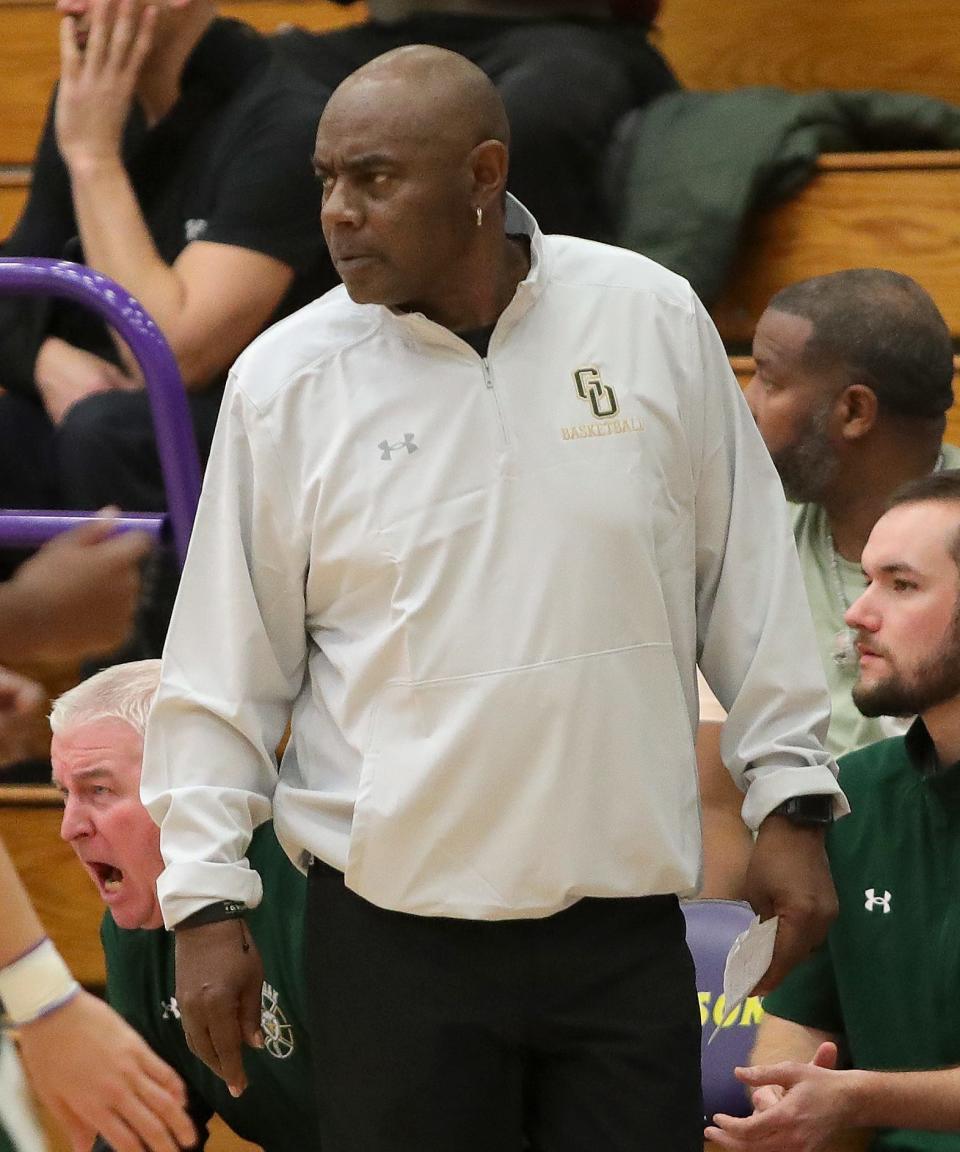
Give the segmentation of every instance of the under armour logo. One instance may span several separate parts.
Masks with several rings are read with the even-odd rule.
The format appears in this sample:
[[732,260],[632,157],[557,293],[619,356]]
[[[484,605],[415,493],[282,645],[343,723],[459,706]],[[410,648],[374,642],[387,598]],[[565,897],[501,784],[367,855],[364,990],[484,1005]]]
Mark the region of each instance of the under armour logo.
[[162,1018],[165,1019],[173,1018],[179,1020],[182,1016],[175,996],[171,998],[168,1002],[161,1000]]
[[391,460],[393,451],[394,452],[405,448],[408,454],[412,454],[418,450],[418,446],[415,442],[413,433],[405,433],[402,441],[391,443],[386,440],[381,441],[378,445],[381,451],[381,459],[387,461]]
[[872,911],[878,906],[882,908],[884,914],[890,913],[892,896],[890,892],[885,889],[883,896],[877,896],[874,888],[865,889],[866,900],[864,906],[867,911]]

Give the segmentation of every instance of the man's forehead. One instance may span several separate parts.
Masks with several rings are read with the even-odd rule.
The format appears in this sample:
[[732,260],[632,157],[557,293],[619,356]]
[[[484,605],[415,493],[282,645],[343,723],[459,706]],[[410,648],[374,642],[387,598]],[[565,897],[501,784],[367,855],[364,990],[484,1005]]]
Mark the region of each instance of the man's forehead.
[[442,144],[435,134],[417,131],[401,118],[394,122],[382,120],[376,123],[352,125],[335,121],[327,126],[321,121],[316,140],[315,157],[317,161],[345,163],[366,160],[378,160],[399,165],[441,152]]
[[783,360],[792,359],[801,355],[813,331],[812,323],[806,318],[768,308],[761,316],[754,334],[754,346],[755,354],[761,354],[772,359]]
[[365,165],[390,164],[398,166],[419,160],[438,151],[437,144],[427,136],[418,137],[408,132],[391,133],[387,131],[364,132],[360,131],[324,131],[322,125],[317,134],[314,158],[318,164],[331,165]]
[[55,776],[70,773],[76,777],[91,778],[96,774],[114,774],[129,767],[139,770],[139,758],[142,747],[142,738],[135,728],[120,718],[110,717],[79,724],[53,736],[51,743],[51,755]]
[[920,502],[895,506],[881,517],[874,527],[863,553],[863,566],[887,570],[902,569],[920,573],[938,567],[945,561],[955,568],[951,552],[952,544],[960,527],[960,504],[937,502]]
[[440,147],[451,140],[450,117],[439,116],[436,101],[431,100],[428,90],[411,91],[409,85],[365,83],[337,91],[328,103],[320,119],[317,135],[317,150],[341,153],[370,152],[388,152],[399,157],[411,152]]
[[76,766],[70,761],[62,759],[54,753],[51,758],[53,770],[53,778],[55,783],[63,783],[68,781],[75,786],[84,783],[92,784],[109,782],[116,778],[117,772],[111,764],[95,762],[86,765]]

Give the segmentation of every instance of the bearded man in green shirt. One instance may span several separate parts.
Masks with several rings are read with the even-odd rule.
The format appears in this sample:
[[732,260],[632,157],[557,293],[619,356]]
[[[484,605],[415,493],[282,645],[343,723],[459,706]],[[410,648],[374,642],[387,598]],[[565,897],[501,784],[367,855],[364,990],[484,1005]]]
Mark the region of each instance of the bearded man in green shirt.
[[851,814],[828,829],[826,844],[840,909],[823,947],[795,968],[766,1000],[753,1057],[758,1066],[737,1073],[753,1091],[754,1115],[741,1119],[719,1115],[706,1135],[724,1148],[754,1152],[811,1152],[824,1147],[836,1129],[877,1128],[870,1152],[956,1152],[960,1144],[960,1006],[955,990],[960,941],[956,878],[960,869],[960,470],[940,472],[901,488],[871,533],[861,559],[868,585],[846,614],[859,660],[852,700],[864,715],[916,716],[907,732],[840,759],[840,782],[851,805]]

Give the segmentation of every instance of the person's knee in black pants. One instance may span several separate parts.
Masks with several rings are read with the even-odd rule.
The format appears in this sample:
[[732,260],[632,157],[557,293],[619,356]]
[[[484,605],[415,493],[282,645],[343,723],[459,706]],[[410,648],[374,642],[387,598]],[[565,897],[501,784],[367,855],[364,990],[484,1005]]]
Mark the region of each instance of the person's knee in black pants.
[[[0,507],[14,509],[55,509],[63,503],[57,485],[53,456],[54,429],[39,401],[7,393],[0,395]],[[0,549],[0,580],[8,579],[30,553],[19,549]]]
[[88,396],[70,408],[56,432],[55,449],[59,485],[67,506],[80,509],[95,509],[114,503],[124,510],[155,511],[165,506],[163,486],[148,399],[144,391],[112,391]]

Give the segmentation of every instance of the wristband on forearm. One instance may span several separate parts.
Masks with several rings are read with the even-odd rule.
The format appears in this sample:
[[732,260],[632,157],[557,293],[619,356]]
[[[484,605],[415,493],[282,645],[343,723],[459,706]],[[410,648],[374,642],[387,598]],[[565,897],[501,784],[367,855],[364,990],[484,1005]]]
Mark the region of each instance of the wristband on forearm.
[[174,931],[243,917],[248,910],[245,904],[234,901],[224,900],[205,906],[174,925]]
[[24,954],[0,970],[0,1000],[12,1028],[20,1027],[45,1017],[70,1001],[80,992],[80,986],[74,978],[51,940],[44,936]]

